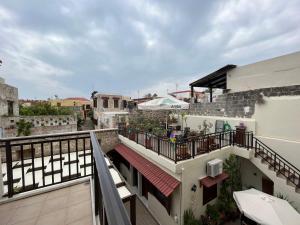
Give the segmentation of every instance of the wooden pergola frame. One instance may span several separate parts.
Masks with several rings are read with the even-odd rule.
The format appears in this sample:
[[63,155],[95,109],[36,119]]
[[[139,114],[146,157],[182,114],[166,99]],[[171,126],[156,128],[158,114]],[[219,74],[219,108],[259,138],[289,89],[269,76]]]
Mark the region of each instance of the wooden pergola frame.
[[207,88],[209,89],[210,97],[210,102],[212,102],[212,96],[213,88],[223,89],[227,89],[227,72],[232,69],[237,67],[235,66],[237,65],[229,64],[225,66],[199,79],[198,80],[191,83],[190,82],[191,92],[191,96],[193,99],[194,95],[194,87],[200,87]]

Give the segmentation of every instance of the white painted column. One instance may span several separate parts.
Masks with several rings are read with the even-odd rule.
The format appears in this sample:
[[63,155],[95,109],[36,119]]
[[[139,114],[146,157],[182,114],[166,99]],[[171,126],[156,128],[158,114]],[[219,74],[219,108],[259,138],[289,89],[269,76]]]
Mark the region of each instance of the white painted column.
[[142,176],[140,172],[138,172],[138,193],[141,197],[142,195]]

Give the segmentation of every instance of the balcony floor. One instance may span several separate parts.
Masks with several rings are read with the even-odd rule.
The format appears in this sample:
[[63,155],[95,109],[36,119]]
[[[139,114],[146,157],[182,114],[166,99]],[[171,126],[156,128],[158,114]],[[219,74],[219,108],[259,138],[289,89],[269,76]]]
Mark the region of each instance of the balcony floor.
[[70,225],[68,224],[77,225],[92,225],[92,214],[90,192],[90,185],[88,181],[80,184],[41,194],[23,199],[0,205],[0,224],[3,225]]

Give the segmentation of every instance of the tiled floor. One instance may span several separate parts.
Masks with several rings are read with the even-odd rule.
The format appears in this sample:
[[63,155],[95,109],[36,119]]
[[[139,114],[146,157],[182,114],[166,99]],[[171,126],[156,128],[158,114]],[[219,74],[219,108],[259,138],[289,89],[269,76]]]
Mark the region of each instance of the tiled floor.
[[[136,198],[136,225],[158,225],[158,223],[156,221],[145,207],[140,200],[141,199]],[[130,206],[129,202],[126,202],[125,205],[126,208],[129,214],[130,211]]]
[[0,205],[0,225],[70,225],[68,224],[77,225],[92,225],[92,214],[90,194],[90,184],[87,182],[64,188],[46,193]]

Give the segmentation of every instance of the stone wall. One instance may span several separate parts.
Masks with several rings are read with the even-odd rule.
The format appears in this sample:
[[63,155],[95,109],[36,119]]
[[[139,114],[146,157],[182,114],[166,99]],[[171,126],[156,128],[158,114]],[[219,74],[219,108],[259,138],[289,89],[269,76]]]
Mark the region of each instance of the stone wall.
[[14,102],[13,103],[13,114],[14,116],[18,116],[19,114],[18,95],[18,89],[15,87],[0,82],[0,116],[8,116],[8,101]]
[[17,134],[17,123],[20,119],[24,119],[26,122],[30,122],[34,125],[31,129],[31,135],[51,134],[56,133],[68,132],[72,132],[77,131],[77,120],[76,116],[72,115],[57,115],[53,116],[29,116],[7,117],[0,117],[0,125],[3,129],[3,137],[15,137]]
[[171,110],[170,111],[168,110],[133,110],[129,115],[129,119],[130,119],[137,116],[137,115],[141,115],[147,118],[160,120],[161,121],[165,121],[167,116]]
[[[43,140],[43,156],[51,156],[51,139],[52,143],[53,154],[60,154],[60,144],[61,148],[62,154],[68,153],[68,145],[70,145],[70,152],[76,152],[76,141],[78,151],[83,151],[85,146],[86,151],[91,149],[89,134],[78,132],[73,133],[68,133],[72,135],[64,136],[59,136],[57,137],[52,135],[44,137],[42,136],[38,136],[34,139],[22,140],[19,141],[15,139],[10,143],[17,144],[22,143],[23,149],[24,159],[32,159],[31,155],[33,150],[34,157],[41,157],[42,153],[42,147],[41,143]],[[113,149],[119,142],[117,129],[104,129],[100,130],[95,130],[96,135],[98,140],[101,140],[101,148],[105,153]],[[20,160],[21,155],[19,150],[21,149],[20,145],[12,146],[12,151],[13,161]],[[2,162],[6,162],[5,143],[5,141],[0,142],[0,146]],[[69,141],[68,139],[74,139]],[[68,134],[67,132],[63,134]]]
[[255,111],[255,104],[264,104],[264,96],[270,97],[277,96],[291,96],[300,95],[300,85],[293,85],[295,86],[282,87],[278,87],[259,89],[241,92],[231,93],[224,94],[217,97],[216,102],[201,103],[197,103],[191,104],[191,108],[189,111],[190,114],[216,116],[232,117],[251,118]]

